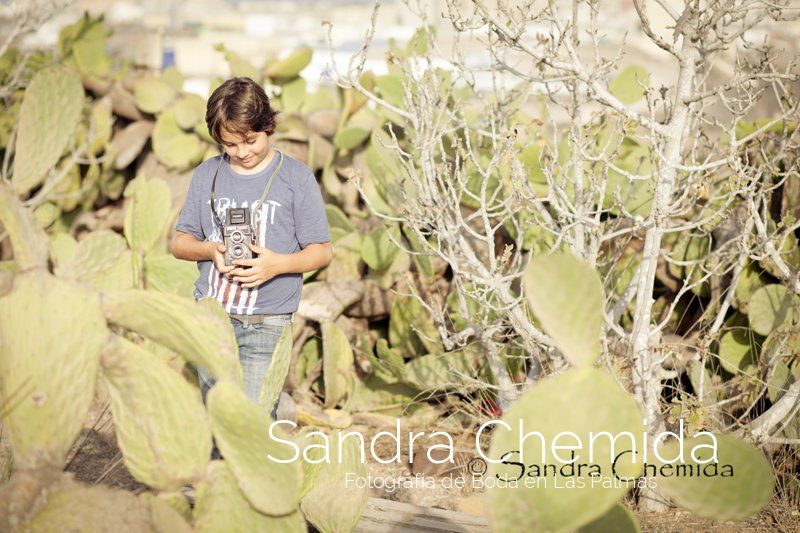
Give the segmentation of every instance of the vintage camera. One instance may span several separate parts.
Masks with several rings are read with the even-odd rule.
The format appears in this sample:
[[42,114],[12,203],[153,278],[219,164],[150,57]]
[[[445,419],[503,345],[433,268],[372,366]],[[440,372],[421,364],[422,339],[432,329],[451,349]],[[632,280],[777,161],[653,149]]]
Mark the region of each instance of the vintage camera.
[[223,227],[223,236],[226,249],[224,256],[226,266],[233,266],[233,260],[248,259],[253,259],[253,254],[248,245],[251,243],[255,244],[254,229],[251,224],[250,212],[249,208],[228,208],[226,212],[226,223]]

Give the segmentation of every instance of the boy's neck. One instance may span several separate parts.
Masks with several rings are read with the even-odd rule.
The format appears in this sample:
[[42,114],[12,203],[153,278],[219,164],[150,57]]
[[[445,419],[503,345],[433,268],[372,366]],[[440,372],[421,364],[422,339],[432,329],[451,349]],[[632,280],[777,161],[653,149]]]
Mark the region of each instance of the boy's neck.
[[231,160],[232,159],[228,158],[228,163],[232,170],[240,174],[246,175],[250,175],[255,174],[265,169],[271,163],[275,156],[275,149],[270,145],[269,152],[265,158],[255,167],[248,169],[236,166]]

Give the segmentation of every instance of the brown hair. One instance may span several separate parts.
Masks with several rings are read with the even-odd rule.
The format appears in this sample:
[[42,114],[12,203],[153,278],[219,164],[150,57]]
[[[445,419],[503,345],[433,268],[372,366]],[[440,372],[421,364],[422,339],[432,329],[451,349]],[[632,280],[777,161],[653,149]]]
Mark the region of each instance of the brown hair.
[[225,130],[243,135],[249,131],[260,132],[266,132],[270,137],[274,133],[276,126],[276,117],[278,113],[270,107],[269,99],[261,86],[248,77],[235,77],[226,81],[214,90],[207,103],[206,122],[211,137],[221,145],[220,128],[224,126]]

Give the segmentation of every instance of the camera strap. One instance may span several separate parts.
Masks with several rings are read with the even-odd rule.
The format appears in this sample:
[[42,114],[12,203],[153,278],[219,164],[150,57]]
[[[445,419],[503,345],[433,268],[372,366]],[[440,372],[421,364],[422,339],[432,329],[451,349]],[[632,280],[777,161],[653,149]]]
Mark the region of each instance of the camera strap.
[[[223,224],[216,212],[215,205],[215,186],[218,173],[223,161],[225,158],[225,154],[222,154],[217,169],[216,169],[212,180],[211,193],[211,209],[214,220],[218,227],[222,228]],[[283,160],[283,154],[280,150],[276,149],[275,150],[280,156],[277,166],[271,175],[259,200],[258,201],[258,209],[263,203],[271,186],[273,179],[281,167]],[[251,207],[250,211],[251,219],[251,224],[255,229],[256,225],[255,220],[256,214],[256,210]]]

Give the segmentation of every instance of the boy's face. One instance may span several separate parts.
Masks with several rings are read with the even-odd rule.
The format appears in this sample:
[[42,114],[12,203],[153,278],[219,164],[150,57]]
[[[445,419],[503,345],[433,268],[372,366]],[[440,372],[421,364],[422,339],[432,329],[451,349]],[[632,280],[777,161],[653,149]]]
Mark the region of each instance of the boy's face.
[[219,131],[224,151],[230,158],[233,163],[242,168],[250,169],[254,168],[262,162],[270,153],[270,149],[269,136],[264,132],[257,132],[249,131],[243,135],[228,131],[223,125]]

